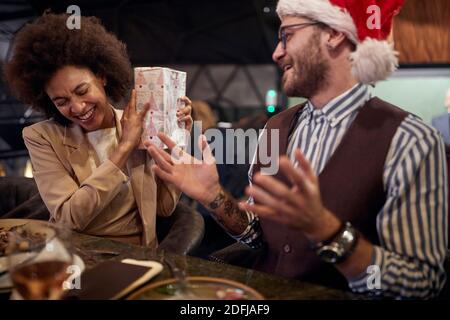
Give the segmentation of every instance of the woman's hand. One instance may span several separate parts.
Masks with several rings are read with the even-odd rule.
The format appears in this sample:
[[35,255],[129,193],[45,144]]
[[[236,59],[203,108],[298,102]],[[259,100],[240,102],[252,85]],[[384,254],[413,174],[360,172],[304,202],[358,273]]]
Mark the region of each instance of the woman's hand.
[[192,103],[190,99],[188,97],[184,96],[185,97],[179,98],[180,102],[183,102],[185,106],[182,108],[177,110],[177,117],[179,122],[184,122],[185,124],[185,129],[189,132],[191,131],[193,123],[193,119],[191,115],[192,113]]
[[136,91],[132,90],[131,98],[129,102],[124,111],[123,115],[121,119],[122,130],[122,134],[121,139],[119,144],[124,146],[127,149],[133,150],[139,144],[140,140],[143,130],[143,121],[146,113],[149,109],[150,106],[148,102],[143,106],[142,110],[138,112],[136,109]]
[[150,106],[147,102],[139,113],[136,109],[136,94],[134,89],[132,92],[130,101],[125,109],[121,119],[122,133],[118,146],[109,159],[118,167],[122,169],[125,165],[128,158],[133,149],[139,144],[143,129],[143,119]]

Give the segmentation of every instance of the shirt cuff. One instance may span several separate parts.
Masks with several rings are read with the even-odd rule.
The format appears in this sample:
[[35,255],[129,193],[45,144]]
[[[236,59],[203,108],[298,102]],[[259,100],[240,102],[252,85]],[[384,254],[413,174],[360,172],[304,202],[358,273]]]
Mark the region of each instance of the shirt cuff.
[[381,294],[381,288],[374,283],[375,277],[374,275],[377,271],[380,278],[381,274],[383,259],[383,249],[378,246],[374,246],[371,262],[364,272],[353,278],[348,280],[349,287],[353,292],[360,293],[368,293],[376,295]]

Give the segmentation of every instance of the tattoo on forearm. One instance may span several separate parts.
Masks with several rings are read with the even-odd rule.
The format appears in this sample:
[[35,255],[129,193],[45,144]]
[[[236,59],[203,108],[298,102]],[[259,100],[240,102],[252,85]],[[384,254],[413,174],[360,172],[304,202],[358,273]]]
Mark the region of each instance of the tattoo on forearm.
[[228,194],[221,190],[214,200],[209,204],[209,209],[214,210],[213,214],[216,220],[223,225],[224,228],[229,232],[233,234],[238,235],[245,231],[249,223],[248,218],[246,212],[239,209],[238,205],[231,195]]
[[227,199],[224,203],[224,212],[229,218],[233,212],[234,214],[233,202],[229,199]]
[[225,193],[224,195],[223,191],[220,191],[218,195],[216,197],[209,205],[210,209],[214,210],[218,208],[225,200]]

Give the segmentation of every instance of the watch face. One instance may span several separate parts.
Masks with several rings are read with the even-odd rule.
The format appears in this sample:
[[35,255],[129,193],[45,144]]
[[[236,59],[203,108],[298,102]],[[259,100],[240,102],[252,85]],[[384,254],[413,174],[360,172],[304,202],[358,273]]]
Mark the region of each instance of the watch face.
[[344,230],[340,234],[339,236],[335,237],[333,241],[327,245],[323,245],[316,250],[317,255],[325,262],[334,264],[340,262],[347,257],[351,253],[355,246],[358,238],[357,234],[355,230],[350,223],[347,223]]
[[337,252],[333,250],[324,248],[323,250],[322,250],[318,253],[320,258],[325,262],[330,263],[334,263],[338,260],[339,256]]

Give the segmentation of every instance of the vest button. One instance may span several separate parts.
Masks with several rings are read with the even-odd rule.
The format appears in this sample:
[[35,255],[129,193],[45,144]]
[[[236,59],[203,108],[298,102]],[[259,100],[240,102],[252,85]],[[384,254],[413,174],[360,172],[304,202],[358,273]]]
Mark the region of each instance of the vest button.
[[285,244],[283,248],[284,252],[286,253],[290,253],[291,251],[291,246],[289,244]]

